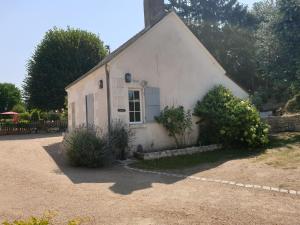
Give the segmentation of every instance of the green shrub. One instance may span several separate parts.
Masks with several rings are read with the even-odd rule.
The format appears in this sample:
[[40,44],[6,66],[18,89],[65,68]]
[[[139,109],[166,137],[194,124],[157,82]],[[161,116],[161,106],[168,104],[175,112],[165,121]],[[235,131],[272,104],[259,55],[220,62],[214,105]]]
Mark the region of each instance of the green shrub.
[[53,121],[59,121],[60,119],[60,113],[53,112],[49,112],[48,115],[48,120]]
[[11,119],[8,119],[4,120],[2,123],[1,121],[2,125],[8,126],[13,125],[14,125],[14,123]]
[[36,109],[33,109],[31,113],[31,121],[39,121],[40,119],[40,111]]
[[[55,216],[55,214],[49,214],[49,216],[47,212],[47,214],[40,218],[36,217],[32,217],[28,219],[24,220],[16,220],[12,222],[6,222],[8,221],[1,223],[4,225],[52,225],[54,224],[53,219]],[[83,219],[77,218],[78,219],[73,219],[63,224],[72,225],[79,225],[83,223],[84,221]]]
[[18,124],[18,125],[22,126],[23,125],[27,125],[31,123],[29,120],[20,120]]
[[9,222],[4,222],[3,225],[48,225],[52,224],[48,218],[41,218],[31,217],[30,219],[26,220],[18,220],[11,223]]
[[21,113],[25,113],[26,111],[26,110],[23,104],[18,104],[16,105],[12,108],[13,113],[14,112]]
[[163,125],[167,130],[169,134],[169,136],[173,138],[176,144],[177,148],[182,147],[186,144],[186,135],[190,130],[191,132],[192,123],[191,112],[189,111],[185,111],[184,107],[183,106],[175,107],[174,106],[170,107],[166,106],[159,116],[155,118],[157,122]]
[[261,121],[259,114],[255,107],[248,101],[237,98],[227,89],[221,86],[217,86],[208,93],[201,102],[199,101],[196,105],[194,111],[195,115],[203,119],[200,126],[200,141],[202,144],[221,143],[228,145],[241,145],[247,147],[256,147],[264,145],[268,143],[268,125]]
[[36,217],[33,216],[28,219],[24,220],[16,220],[13,222],[6,222],[8,221],[1,223],[4,225],[49,225],[53,224],[52,221],[54,215],[46,214],[44,216],[40,218]]
[[62,114],[58,112],[55,112],[52,111],[48,112],[40,112],[40,119],[44,120],[45,121],[58,121],[62,119],[61,116],[62,118]]
[[298,94],[293,97],[295,98],[293,98],[287,102],[286,106],[285,107],[285,111],[289,113],[295,113],[300,112],[300,94]]
[[64,121],[68,120],[68,110],[66,110],[64,109],[60,115],[60,119],[62,120],[66,120]]
[[40,112],[40,119],[46,121],[50,120],[49,119],[49,117],[48,112]]
[[261,97],[260,93],[256,92],[251,96],[251,102],[255,105],[257,109],[261,110],[264,103],[262,96]]
[[106,138],[101,137],[95,128],[89,127],[90,128],[83,127],[79,127],[81,128],[76,129],[69,134],[64,138],[64,142],[65,150],[71,165],[81,167],[95,168],[102,167],[111,162],[111,151],[109,151],[108,144]]
[[262,109],[264,104],[268,102],[272,97],[272,93],[270,93],[270,91],[260,88],[257,90],[256,90],[250,98],[252,103],[257,107],[257,109],[261,110]]
[[121,121],[116,121],[111,124],[110,133],[109,132],[110,148],[115,158],[115,159],[119,159],[123,160],[127,158],[127,154],[126,150],[128,149],[130,141],[133,136],[132,132],[126,124]]
[[26,112],[19,114],[19,117],[21,121],[30,121],[31,117],[30,113]]

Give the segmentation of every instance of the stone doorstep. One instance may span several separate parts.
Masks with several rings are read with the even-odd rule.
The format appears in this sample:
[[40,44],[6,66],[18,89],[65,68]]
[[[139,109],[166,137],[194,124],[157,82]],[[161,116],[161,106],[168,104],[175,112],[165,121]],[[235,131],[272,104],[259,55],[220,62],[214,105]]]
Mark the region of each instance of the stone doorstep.
[[187,148],[181,149],[167,150],[154,152],[144,153],[136,152],[135,155],[136,158],[144,160],[150,160],[164,158],[175,156],[186,155],[190,155],[198,153],[207,152],[218,150],[222,148],[222,146],[220,145],[211,145],[207,146],[204,146]]

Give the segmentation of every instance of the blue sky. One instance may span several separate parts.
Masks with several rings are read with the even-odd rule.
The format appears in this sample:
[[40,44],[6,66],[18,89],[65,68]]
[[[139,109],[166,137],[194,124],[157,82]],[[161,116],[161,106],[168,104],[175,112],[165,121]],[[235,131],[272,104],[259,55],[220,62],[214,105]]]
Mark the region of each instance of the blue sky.
[[[132,0],[128,1],[120,0],[52,0],[45,1],[33,0],[0,0],[0,26],[1,30],[0,41],[0,83],[5,82],[13,83],[20,87],[25,77],[26,71],[26,64],[33,52],[36,46],[41,40],[45,32],[54,26],[65,28],[69,26],[86,30],[96,33],[106,44],[110,45],[112,50],[116,48],[143,28],[144,24],[143,17],[143,0]],[[245,4],[251,5],[257,0],[239,0]]]

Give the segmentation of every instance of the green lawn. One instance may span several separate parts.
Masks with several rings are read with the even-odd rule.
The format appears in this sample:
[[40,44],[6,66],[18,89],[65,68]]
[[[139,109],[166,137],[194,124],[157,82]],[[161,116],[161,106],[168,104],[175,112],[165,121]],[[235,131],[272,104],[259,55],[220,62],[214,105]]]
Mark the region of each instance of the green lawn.
[[[300,163],[300,157],[299,148],[295,147],[288,153],[287,151],[293,146],[300,142],[300,133],[284,133],[282,134],[271,137],[270,144],[266,148],[260,149],[251,150],[234,148],[223,149],[211,152],[200,153],[191,155],[180,156],[144,161],[139,161],[131,165],[132,166],[138,168],[152,170],[168,170],[189,168],[203,164],[212,163],[223,162],[235,159],[247,158],[256,156],[258,160],[265,161],[267,160],[266,164],[270,164],[273,160],[274,163],[280,159],[283,159],[280,161],[285,161],[285,165],[291,161],[298,163]],[[278,153],[279,148],[286,148],[286,151],[282,150]],[[270,152],[277,152],[276,154],[270,154]],[[268,156],[272,156],[272,160],[268,161],[271,158]]]
[[280,144],[272,148],[267,149],[255,159],[255,162],[260,162],[277,168],[290,169],[295,169],[299,167],[300,167],[300,135],[298,135],[291,133],[287,133],[280,135]]

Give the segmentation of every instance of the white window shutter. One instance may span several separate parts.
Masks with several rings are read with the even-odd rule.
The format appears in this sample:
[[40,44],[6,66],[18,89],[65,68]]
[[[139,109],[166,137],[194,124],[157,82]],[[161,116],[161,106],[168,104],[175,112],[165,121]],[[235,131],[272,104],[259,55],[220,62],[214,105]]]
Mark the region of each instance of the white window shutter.
[[146,122],[153,122],[155,121],[155,117],[160,115],[160,89],[158,88],[150,87],[146,87],[145,90],[145,116]]

